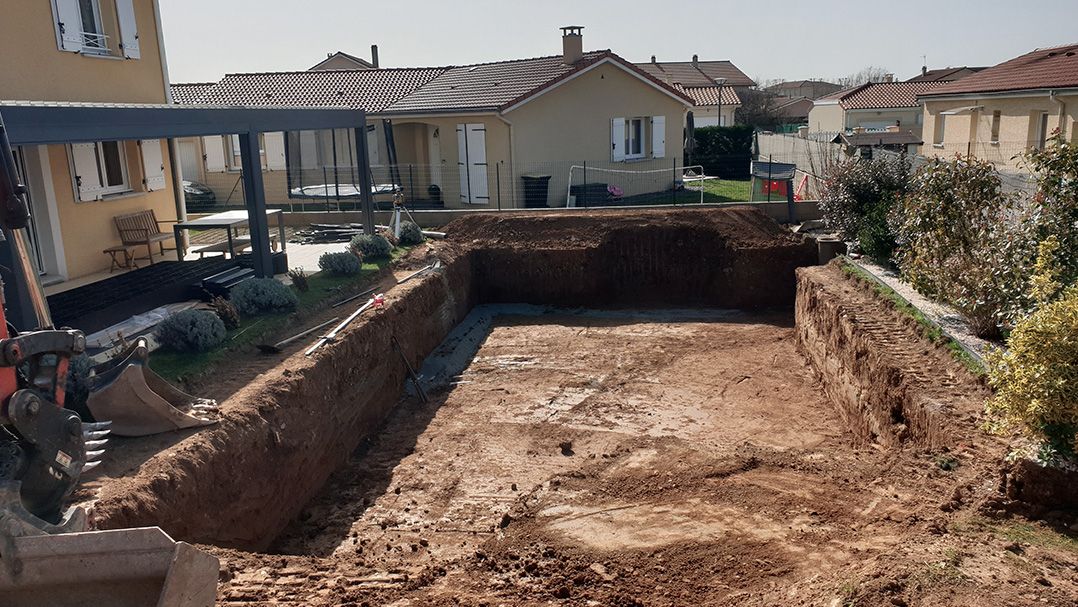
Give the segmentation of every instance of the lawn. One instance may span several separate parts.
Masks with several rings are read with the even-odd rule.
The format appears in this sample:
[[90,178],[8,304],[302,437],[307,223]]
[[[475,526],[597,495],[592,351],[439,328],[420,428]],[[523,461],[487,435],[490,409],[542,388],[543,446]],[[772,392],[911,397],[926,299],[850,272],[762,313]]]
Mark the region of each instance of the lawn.
[[[306,292],[297,291],[299,303],[295,312],[243,318],[239,327],[229,331],[225,343],[213,350],[201,353],[181,353],[162,348],[154,351],[150,358],[150,367],[169,382],[179,383],[207,372],[226,357],[234,357],[253,344],[277,341],[287,328],[295,328],[289,334],[303,330],[303,320],[332,303],[364,290],[378,272],[387,267],[396,259],[407,252],[408,248],[396,248],[390,258],[363,263],[362,270],[358,275],[340,276],[319,272],[308,276],[309,288]],[[344,307],[346,311],[351,312],[351,308]]]
[[[737,180],[716,179],[704,181],[703,203],[745,202],[749,200],[750,192],[750,180]],[[700,195],[698,190],[685,190],[677,192],[677,204],[688,204],[700,202]]]

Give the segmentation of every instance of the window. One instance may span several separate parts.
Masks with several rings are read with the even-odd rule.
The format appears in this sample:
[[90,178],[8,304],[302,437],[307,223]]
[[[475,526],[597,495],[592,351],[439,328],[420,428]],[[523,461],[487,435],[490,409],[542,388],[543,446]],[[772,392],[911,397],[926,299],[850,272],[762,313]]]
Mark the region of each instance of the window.
[[643,142],[644,132],[644,122],[642,118],[632,118],[626,120],[625,140],[626,159],[641,158],[645,155]]
[[1001,110],[995,110],[992,115],[991,131],[990,142],[998,145],[999,141],[1001,118]]
[[[140,55],[138,32],[133,0],[52,0],[55,28],[59,50],[93,56],[106,56],[119,55],[131,59],[138,59]],[[107,14],[115,16],[115,20],[102,20],[102,3],[106,3]],[[107,21],[111,24],[108,31],[105,25]]]
[[75,181],[79,198],[83,201],[98,200],[107,195],[131,191],[128,179],[127,160],[125,146],[119,141],[105,141],[92,143],[74,144],[71,147]]
[[1037,137],[1035,143],[1035,147],[1041,150],[1045,149],[1048,136],[1048,125],[1049,115],[1047,112],[1043,112],[1038,115],[1034,117],[1038,118],[1037,129]]
[[[242,162],[240,138],[239,134],[233,134],[228,136],[229,162],[229,170],[238,171],[242,171]],[[261,165],[263,169],[267,168],[265,145],[261,133],[259,139],[259,149]]]
[[107,37],[104,33],[101,23],[100,7],[97,0],[78,0],[81,29],[83,40],[83,52],[108,53]]
[[937,114],[934,119],[934,123],[933,144],[942,148],[944,141],[946,116],[942,114]]

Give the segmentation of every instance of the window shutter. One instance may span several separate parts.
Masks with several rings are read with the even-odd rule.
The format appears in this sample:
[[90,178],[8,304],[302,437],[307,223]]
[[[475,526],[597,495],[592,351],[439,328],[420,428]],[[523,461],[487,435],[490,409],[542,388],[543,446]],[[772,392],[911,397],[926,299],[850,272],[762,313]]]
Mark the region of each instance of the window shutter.
[[489,189],[485,142],[485,124],[466,124],[467,134],[467,140],[469,184],[469,191],[471,198],[470,203],[484,204],[489,202]]
[[665,139],[666,133],[665,116],[656,116],[652,118],[652,156],[655,158],[663,158],[665,155]]
[[134,59],[140,58],[139,38],[137,28],[133,0],[116,0],[116,8],[120,31],[121,47],[124,57]]
[[222,136],[207,136],[203,138],[203,151],[205,163],[206,172],[225,172],[225,163],[223,141]]
[[625,161],[625,151],[624,147],[625,139],[625,117],[614,117],[611,122],[611,160],[615,162]]
[[263,140],[267,167],[269,171],[280,170],[285,170],[286,164],[284,142],[284,134],[280,132],[268,132],[263,134]]
[[318,169],[319,156],[318,152],[319,146],[318,141],[319,139],[317,131],[308,130],[299,132],[299,148],[300,168],[304,170]]
[[139,141],[143,166],[143,181],[146,191],[155,191],[164,189],[166,184],[165,179],[165,170],[160,139],[148,139]]
[[370,165],[375,165],[379,164],[378,139],[378,132],[376,126],[371,125],[366,128],[367,143],[369,160]]
[[84,201],[96,200],[100,198],[103,187],[98,165],[96,143],[77,143],[71,145],[71,151],[74,168],[75,179],[79,200]]
[[83,49],[82,29],[79,5],[79,0],[53,0],[53,4],[58,48],[63,51],[79,52]]
[[460,200],[466,203],[471,201],[469,177],[468,156],[466,129],[466,124],[457,124],[456,129],[458,148],[458,160],[459,178]]

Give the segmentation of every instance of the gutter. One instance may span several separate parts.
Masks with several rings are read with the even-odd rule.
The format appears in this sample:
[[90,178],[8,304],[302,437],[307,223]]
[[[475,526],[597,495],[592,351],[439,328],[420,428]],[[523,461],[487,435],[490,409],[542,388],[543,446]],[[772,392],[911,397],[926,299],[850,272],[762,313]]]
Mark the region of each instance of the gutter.
[[1058,116],[1058,130],[1061,138],[1066,139],[1066,104],[1063,100],[1059,99],[1055,90],[1051,90],[1049,93],[1049,99],[1059,105]]
[[[173,195],[177,222],[183,222],[187,220],[187,216],[183,184],[182,166],[177,162],[178,154],[178,147],[175,138],[167,138],[170,173],[173,181]],[[161,14],[158,0],[152,1],[164,90],[166,103],[172,105],[174,101],[171,92],[166,53],[163,36]],[[186,250],[188,243],[187,231],[181,231],[181,242],[175,243],[178,249]]]

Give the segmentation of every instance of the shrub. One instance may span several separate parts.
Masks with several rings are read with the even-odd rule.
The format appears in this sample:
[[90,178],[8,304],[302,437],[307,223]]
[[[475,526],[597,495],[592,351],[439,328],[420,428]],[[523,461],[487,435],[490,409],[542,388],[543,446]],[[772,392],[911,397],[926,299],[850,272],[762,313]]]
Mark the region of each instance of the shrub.
[[873,258],[887,263],[895,247],[895,234],[888,220],[892,208],[908,189],[910,174],[910,165],[905,157],[894,158],[879,157],[871,159],[853,159],[833,165],[826,170],[820,204],[821,211],[828,226],[839,231],[844,239],[858,242],[863,252]]
[[1054,236],[1057,242],[1053,263],[1058,267],[1059,274],[1057,279],[1060,284],[1067,285],[1078,283],[1078,146],[1067,142],[1057,133],[1042,150],[1032,150],[1026,154],[1027,164],[1037,183],[1037,191],[1032,201],[1035,212],[1034,221],[1037,242],[1042,242]]
[[88,398],[92,384],[91,377],[91,370],[95,362],[87,355],[83,353],[70,358],[65,388],[65,408],[73,409],[81,413]]
[[351,252],[328,252],[322,254],[319,259],[319,269],[338,275],[351,275],[359,273],[362,268],[362,261],[357,255]]
[[1078,286],[1071,286],[1059,299],[1043,306],[1016,325],[1009,339],[1009,351],[996,350],[988,354],[988,379],[996,393],[987,406],[987,411],[998,418],[1004,428],[1016,428],[1042,443],[1041,459],[1050,459],[1055,455],[1074,455],[1078,436]]
[[234,304],[230,301],[222,297],[214,297],[210,303],[212,309],[222,321],[225,327],[230,330],[240,327],[240,317],[239,312]]
[[401,223],[399,240],[401,244],[407,246],[416,245],[422,243],[425,239],[421,229],[416,223],[409,221],[405,221]]
[[1010,326],[1028,310],[1029,300],[1024,294],[1035,253],[1035,244],[1029,233],[1028,206],[1015,196],[1003,193],[999,175],[990,162],[957,156],[952,160],[933,160],[917,172],[910,192],[896,207],[892,218],[899,246],[895,259],[904,276],[922,293],[954,305],[963,315],[977,334],[986,337],[998,337],[1001,327]]
[[187,309],[171,315],[158,324],[155,330],[155,335],[161,344],[171,349],[182,352],[201,352],[209,350],[222,343],[226,336],[226,330],[223,321],[213,311],[198,309]]
[[349,246],[352,251],[360,254],[362,259],[372,259],[389,257],[393,247],[385,237],[378,234],[370,235],[362,234],[353,238]]
[[298,303],[298,297],[289,287],[272,278],[251,278],[232,288],[230,292],[230,299],[242,315],[250,316],[270,312],[285,312],[294,310]]
[[290,269],[287,274],[293,284],[299,292],[309,292],[309,281],[302,267]]

